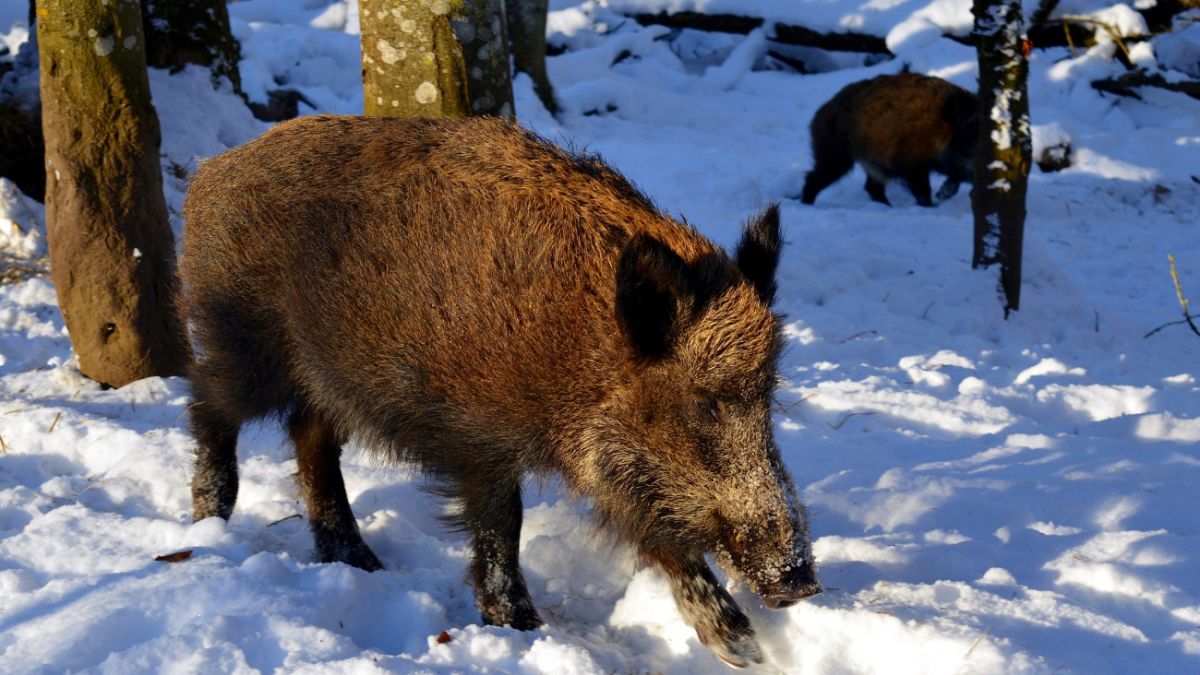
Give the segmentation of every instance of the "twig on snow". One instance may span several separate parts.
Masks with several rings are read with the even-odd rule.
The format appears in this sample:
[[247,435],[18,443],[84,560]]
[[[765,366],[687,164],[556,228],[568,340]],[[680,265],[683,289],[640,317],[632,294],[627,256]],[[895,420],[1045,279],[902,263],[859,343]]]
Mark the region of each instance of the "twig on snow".
[[969,659],[974,651],[988,635],[990,629],[985,629],[976,640],[968,650],[964,656],[964,660],[969,660]]
[[857,416],[868,416],[877,414],[876,410],[875,411],[861,412],[849,413],[835,424],[826,423],[834,430],[839,430],[851,418]]
[[288,516],[269,523],[266,527],[271,527],[287,521],[293,519],[301,518],[301,514],[293,514]]
[[879,331],[873,330],[865,330],[854,334],[847,337],[840,341],[839,340],[839,344],[844,344],[852,340],[869,335],[877,335]]
[[1189,314],[1189,301],[1184,295],[1176,268],[1174,256],[1168,253],[1168,258],[1170,265],[1170,270],[1179,302],[1182,308],[1184,318],[1187,324],[1196,335],[1200,337],[1200,330],[1193,321],[1193,317]]
[[1165,323],[1157,327],[1146,333],[1143,337],[1144,339],[1152,336],[1165,328],[1175,325],[1188,323],[1186,319],[1182,319]]

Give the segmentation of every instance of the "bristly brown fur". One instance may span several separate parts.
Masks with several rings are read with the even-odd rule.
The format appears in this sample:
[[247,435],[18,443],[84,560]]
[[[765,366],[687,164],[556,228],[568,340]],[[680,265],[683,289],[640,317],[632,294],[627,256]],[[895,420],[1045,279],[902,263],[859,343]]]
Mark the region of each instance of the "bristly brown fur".
[[873,200],[888,204],[883,185],[891,178],[902,178],[921,206],[933,206],[928,172],[937,171],[948,177],[937,196],[944,200],[956,193],[960,183],[972,179],[972,161],[978,128],[978,104],[976,95],[939,78],[905,72],[895,75],[885,75],[847,85],[817,111],[811,123],[814,169],[807,175],[801,198],[803,203],[812,204],[819,193],[850,171],[857,161],[869,175],[865,188]]
[[193,490],[196,518],[230,515],[237,494],[236,438],[243,421],[269,415],[285,416],[298,451],[299,473],[320,558],[375,569],[380,564],[358,534],[336,462],[342,440],[354,436],[385,456],[419,465],[463,506],[459,521],[473,541],[472,577],[484,622],[528,629],[540,624],[518,567],[522,480],[527,473],[560,472],[575,492],[594,501],[601,526],[634,546],[668,575],[689,621],[721,657],[740,666],[761,658],[748,622],[703,563],[707,552],[774,604],[817,592],[806,517],[772,439],[770,408],[781,342],[779,320],[771,311],[780,246],[778,208],[769,208],[749,223],[735,259],[687,226],[662,214],[626,180],[595,157],[571,155],[502,119],[434,120],[319,116],[291,121],[201,166],[186,196],[182,273],[185,309],[197,344],[192,423],[199,447]]

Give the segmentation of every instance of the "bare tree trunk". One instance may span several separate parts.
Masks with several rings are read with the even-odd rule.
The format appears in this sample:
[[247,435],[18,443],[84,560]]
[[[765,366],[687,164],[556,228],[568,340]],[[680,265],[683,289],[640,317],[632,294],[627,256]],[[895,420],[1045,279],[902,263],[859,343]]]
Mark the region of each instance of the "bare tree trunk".
[[1031,18],[1031,26],[1038,26],[1048,23],[1051,15],[1059,4],[1060,0],[1040,0],[1037,7]]
[[0,175],[13,181],[23,193],[39,201],[44,201],[45,183],[45,168],[38,82],[39,72],[34,2],[29,0],[29,19],[30,39],[21,45],[14,56],[10,70],[0,75]]
[[533,81],[535,92],[548,111],[556,115],[558,108],[546,68],[546,28],[548,8],[548,0],[504,0],[515,70],[529,75]]
[[173,304],[175,255],[162,189],[159,159],[160,133],[147,78],[140,6],[137,1],[85,0],[39,0],[38,17],[43,115],[47,171],[46,214],[52,273],[60,307],[84,376],[114,387],[148,376],[181,374],[188,358],[188,349]]
[[1019,309],[1023,234],[1026,211],[1027,181],[1031,163],[1032,149],[1027,86],[1029,45],[1025,37],[1019,0],[974,0],[975,26],[974,30],[979,64],[980,132],[975,161],[975,186],[971,196],[975,227],[973,267],[986,267],[998,262],[1001,267],[1001,285],[1006,299],[1005,313]]
[[359,9],[362,42],[365,114],[370,115],[399,116],[450,117],[472,115],[513,116],[511,77],[502,0],[360,0]]
[[226,0],[142,0],[147,63],[150,67],[171,69],[174,73],[190,63],[205,66],[211,70],[215,85],[221,77],[228,79],[236,92],[241,93],[240,74],[238,68],[241,48],[232,35]]

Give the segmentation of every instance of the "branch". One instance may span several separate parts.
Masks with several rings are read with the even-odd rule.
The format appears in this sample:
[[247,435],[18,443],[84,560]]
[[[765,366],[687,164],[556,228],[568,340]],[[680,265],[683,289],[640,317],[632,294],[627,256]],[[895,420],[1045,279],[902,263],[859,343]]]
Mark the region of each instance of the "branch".
[[1177,82],[1169,82],[1160,74],[1150,74],[1141,70],[1129,72],[1117,77],[1094,81],[1090,84],[1093,88],[1099,91],[1130,97],[1141,100],[1141,96],[1133,89],[1137,87],[1149,86],[1185,94],[1193,98],[1200,99],[1200,81],[1188,80]]
[[1087,17],[1069,16],[1063,16],[1061,20],[1064,35],[1073,57],[1076,56],[1076,47],[1068,27],[1072,24],[1079,24],[1095,26],[1104,29],[1109,35],[1111,39],[1119,48],[1123,58],[1118,60],[1129,69],[1133,69],[1133,64],[1129,51],[1125,44],[1125,38],[1136,39],[1145,36],[1123,36],[1112,24]]

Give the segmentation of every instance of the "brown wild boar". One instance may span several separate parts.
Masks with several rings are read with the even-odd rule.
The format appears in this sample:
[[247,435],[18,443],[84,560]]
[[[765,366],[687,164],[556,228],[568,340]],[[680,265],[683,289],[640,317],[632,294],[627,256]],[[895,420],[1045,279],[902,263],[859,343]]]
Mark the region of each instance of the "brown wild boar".
[[933,206],[929,176],[931,169],[948,176],[937,195],[939,200],[948,199],[957,193],[960,183],[972,180],[972,165],[978,130],[978,101],[975,95],[942,79],[906,72],[895,75],[885,75],[848,85],[818,110],[811,123],[812,146],[814,166],[807,176],[801,198],[803,203],[812,204],[821,191],[848,173],[857,161],[868,175],[865,188],[872,200],[886,204],[885,183],[892,178],[902,178],[920,206]]
[[711,553],[730,575],[742,580],[771,607],[782,607],[819,592],[804,509],[772,438],[771,405],[781,344],[780,320],[771,310],[781,243],[776,205],[750,220],[732,257],[694,230],[663,215],[634,187],[597,158],[569,154],[499,119],[434,120],[320,116],[291,121],[200,166],[187,194],[181,271],[186,312],[197,344],[190,420],[199,445],[193,488],[195,518],[230,517],[237,494],[236,440],[243,421],[275,414],[283,418],[297,451],[298,473],[319,558],[377,571],[383,566],[360,536],[338,467],[341,445],[353,437],[388,459],[417,465],[463,507],[457,521],[473,542],[471,576],[483,622],[529,630],[541,624],[518,565],[522,476],[558,471],[575,493],[590,499],[601,527],[632,546],[667,576],[681,612],[704,643],[730,664],[742,666],[762,659],[750,622],[712,573],[703,556]]

